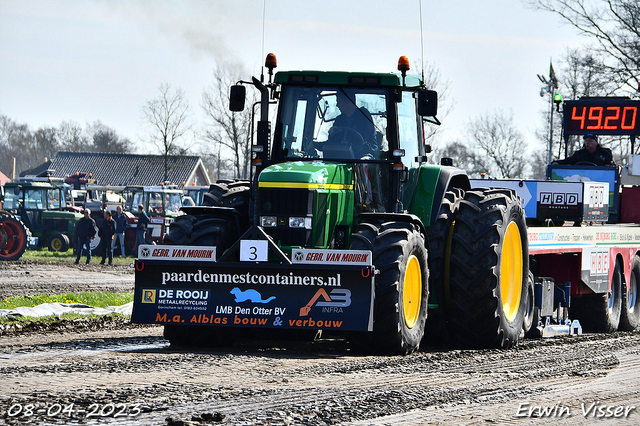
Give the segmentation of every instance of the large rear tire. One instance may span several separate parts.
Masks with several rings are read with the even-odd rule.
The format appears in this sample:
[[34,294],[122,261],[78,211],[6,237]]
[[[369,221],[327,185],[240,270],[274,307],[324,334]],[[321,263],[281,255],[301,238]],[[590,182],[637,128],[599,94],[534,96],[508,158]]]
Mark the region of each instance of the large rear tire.
[[19,259],[24,253],[28,244],[28,239],[31,235],[29,231],[20,219],[12,215],[2,213],[0,216],[0,260],[10,261]]
[[404,355],[412,353],[418,349],[423,336],[427,314],[428,294],[428,275],[427,252],[425,244],[425,238],[414,225],[409,223],[376,221],[371,223],[363,222],[356,227],[352,236],[351,249],[371,250],[373,255],[373,263],[380,272],[375,281],[375,296],[373,332],[350,333],[349,340],[357,350],[369,353],[399,354]]
[[455,188],[446,192],[435,221],[427,229],[427,238],[429,249],[429,273],[430,305],[437,305],[437,308],[429,309],[425,334],[422,345],[451,344],[451,338],[447,324],[449,297],[449,274],[452,226],[460,203],[464,196],[464,191]]
[[487,348],[510,348],[516,344],[522,331],[525,312],[525,284],[529,271],[527,231],[524,210],[515,192],[507,189],[475,189],[466,192],[465,197],[461,202],[453,228],[451,249],[450,284],[450,320],[453,335],[463,346]]
[[623,292],[622,307],[619,329],[626,331],[634,331],[640,324],[640,306],[638,306],[638,287],[640,284],[640,258],[636,255],[633,260],[633,264],[630,276],[629,289],[627,289]]
[[165,244],[174,245],[216,246],[216,254],[218,258],[225,252],[239,236],[238,231],[230,217],[211,214],[203,214],[201,215],[186,215],[178,216],[170,226],[170,232],[165,238]]

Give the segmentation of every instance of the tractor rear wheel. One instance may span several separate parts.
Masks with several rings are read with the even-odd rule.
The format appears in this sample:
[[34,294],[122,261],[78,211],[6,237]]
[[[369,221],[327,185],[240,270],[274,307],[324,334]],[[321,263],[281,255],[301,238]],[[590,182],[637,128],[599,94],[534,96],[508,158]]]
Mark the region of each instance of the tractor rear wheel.
[[446,192],[435,221],[427,229],[429,252],[429,273],[430,305],[437,305],[437,308],[429,310],[423,345],[446,344],[450,342],[450,335],[447,325],[449,294],[448,280],[451,244],[451,231],[460,200],[465,196],[461,189],[455,188]]
[[619,329],[627,331],[634,331],[640,324],[640,306],[638,306],[638,287],[640,284],[640,257],[636,256],[635,255],[630,276],[629,289],[623,292],[622,307]]
[[16,260],[20,258],[26,250],[28,242],[28,239],[31,235],[29,231],[20,219],[10,214],[0,213],[0,260]]
[[515,192],[507,189],[485,189],[468,190],[460,204],[452,232],[450,276],[450,321],[453,333],[463,346],[490,348],[509,348],[515,345],[521,333],[526,309],[525,303],[527,298],[524,293],[529,270],[527,230],[525,220],[524,210]]
[[380,272],[376,278],[373,332],[352,333],[349,339],[356,349],[369,353],[408,354],[417,350],[423,337],[427,314],[428,294],[428,275],[427,252],[424,235],[414,225],[409,223],[376,221],[359,223],[352,235],[351,249],[371,250],[373,254],[373,263]]
[[229,217],[212,214],[204,214],[202,215],[186,215],[178,216],[175,221],[171,223],[169,233],[165,238],[165,244],[174,245],[217,246],[217,257],[220,257],[224,252],[239,236],[235,224]]
[[210,186],[209,192],[203,195],[203,206],[211,206],[235,208],[241,215],[243,227],[248,224],[249,218],[249,206],[251,194],[251,181],[238,179],[239,180],[220,180]]

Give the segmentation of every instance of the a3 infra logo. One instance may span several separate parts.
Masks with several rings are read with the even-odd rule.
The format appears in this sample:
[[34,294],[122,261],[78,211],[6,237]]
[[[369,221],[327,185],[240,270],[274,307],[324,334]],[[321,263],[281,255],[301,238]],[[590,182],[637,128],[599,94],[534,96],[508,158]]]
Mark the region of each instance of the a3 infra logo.
[[[351,291],[346,289],[333,289],[328,295],[324,288],[320,288],[306,305],[300,309],[300,316],[307,316],[314,304],[320,307],[326,307],[336,309],[350,306],[351,302]],[[322,297],[324,301],[317,302]]]

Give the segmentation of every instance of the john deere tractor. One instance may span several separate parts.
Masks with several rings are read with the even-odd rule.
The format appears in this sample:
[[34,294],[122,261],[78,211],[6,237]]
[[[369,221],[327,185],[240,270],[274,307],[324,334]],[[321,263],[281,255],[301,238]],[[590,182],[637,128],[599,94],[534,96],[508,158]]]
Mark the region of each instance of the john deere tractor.
[[[38,238],[38,246],[45,247],[52,251],[65,252],[74,245],[73,237],[75,224],[83,215],[70,210],[67,205],[67,192],[65,186],[48,182],[26,181],[5,183],[4,209],[9,212],[16,218],[29,230],[29,234]],[[25,248],[28,241],[24,241]]]
[[[273,73],[275,56],[268,55],[269,82],[255,78],[230,88],[231,111],[243,110],[246,86],[254,86],[261,94],[251,180],[222,181],[211,186],[202,207],[182,208],[188,214],[176,218],[164,243],[173,245],[141,247],[137,265],[133,322],[165,324],[165,337],[177,345],[226,345],[246,334],[268,338],[273,331],[284,333],[304,330],[342,333],[357,350],[378,353],[408,354],[444,334],[467,346],[508,348],[515,344],[522,330],[528,270],[527,235],[523,209],[515,193],[506,189],[471,189],[466,173],[455,167],[427,164],[424,126],[437,124],[437,93],[427,89],[419,77],[410,75],[407,57],[400,57],[397,73],[293,71]],[[278,104],[275,126],[269,122],[269,105]],[[208,259],[185,258],[210,255]]]

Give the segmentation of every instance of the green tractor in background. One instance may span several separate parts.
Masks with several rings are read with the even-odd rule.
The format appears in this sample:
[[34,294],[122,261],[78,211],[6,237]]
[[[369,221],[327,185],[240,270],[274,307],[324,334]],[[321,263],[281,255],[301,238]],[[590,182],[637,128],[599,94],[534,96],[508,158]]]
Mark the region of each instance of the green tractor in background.
[[[217,269],[238,261],[238,241],[244,234],[264,235],[287,259],[270,254],[268,262],[285,264],[306,249],[370,251],[374,270],[373,331],[353,331],[346,334],[354,348],[376,353],[407,354],[449,335],[464,346],[509,348],[516,343],[522,331],[528,293],[528,245],[524,211],[515,192],[505,189],[471,189],[466,173],[454,167],[428,164],[426,155],[430,150],[423,137],[425,125],[437,124],[437,93],[426,88],[418,76],[407,75],[408,59],[401,57],[397,67],[401,74],[305,71],[278,72],[274,78],[275,56],[268,55],[269,83],[254,78],[230,88],[231,111],[243,111],[247,83],[258,88],[261,98],[251,181],[222,181],[212,185],[202,204],[207,207],[182,208],[188,214],[175,218],[165,244],[217,246]],[[241,335],[238,328],[165,325],[165,336],[175,345],[224,344]],[[269,105],[277,102],[278,108],[274,129],[269,120]],[[308,269],[322,269],[328,266],[309,264]]]
[[[67,188],[63,185],[48,182],[26,181],[5,183],[4,190],[4,209],[9,212],[20,221],[32,237],[37,237],[39,247],[47,247],[51,251],[66,252],[75,245],[74,236],[75,224],[83,216],[79,212],[70,210],[67,204]],[[28,239],[24,239],[24,247],[28,243]]]

